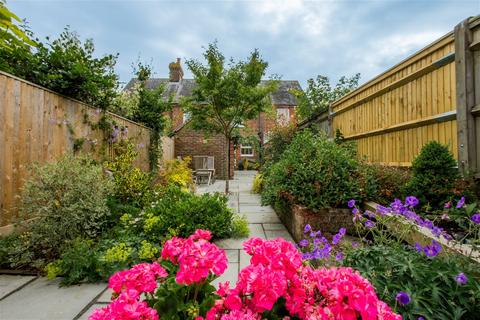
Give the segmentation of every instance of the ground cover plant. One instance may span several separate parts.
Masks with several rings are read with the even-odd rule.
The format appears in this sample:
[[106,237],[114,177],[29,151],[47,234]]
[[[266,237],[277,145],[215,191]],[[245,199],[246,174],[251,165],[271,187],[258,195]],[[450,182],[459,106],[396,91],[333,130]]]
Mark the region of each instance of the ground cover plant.
[[209,231],[197,230],[187,238],[173,238],[164,245],[159,262],[137,265],[130,269],[116,273],[109,279],[109,286],[115,293],[110,304],[93,312],[88,319],[93,320],[118,318],[167,319],[224,320],[257,319],[329,319],[333,317],[345,319],[402,319],[391,311],[390,307],[378,298],[371,284],[352,269],[341,267],[315,269],[303,265],[300,253],[293,244],[282,239],[268,240],[253,238],[244,243],[244,249],[251,257],[249,265],[241,270],[237,283],[233,286],[227,282],[219,285],[219,289],[215,291],[210,282],[225,271],[227,264],[225,252],[209,242],[211,236]]
[[11,269],[25,269],[46,274],[50,277],[62,276],[62,284],[68,284],[106,279],[113,273],[139,263],[152,261],[160,251],[163,243],[173,236],[186,236],[201,228],[209,228],[214,238],[249,235],[244,218],[236,215],[228,208],[226,196],[219,194],[195,195],[189,187],[192,177],[186,161],[174,160],[157,173],[144,172],[135,166],[134,162],[137,152],[131,143],[123,140],[114,146],[115,158],[100,164],[87,156],[68,154],[57,162],[35,167],[35,175],[26,183],[23,198],[23,221],[11,236],[0,238],[0,267]]

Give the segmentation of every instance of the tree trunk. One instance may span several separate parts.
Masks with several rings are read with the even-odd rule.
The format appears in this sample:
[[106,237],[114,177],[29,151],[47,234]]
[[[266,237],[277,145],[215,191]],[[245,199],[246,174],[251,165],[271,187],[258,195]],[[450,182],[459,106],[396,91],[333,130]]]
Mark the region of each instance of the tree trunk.
[[229,193],[229,183],[231,170],[230,165],[230,156],[231,158],[230,149],[230,137],[226,135],[225,137],[226,139],[226,149],[227,147],[226,154],[226,168],[225,173],[226,171],[225,188],[225,194],[228,195]]

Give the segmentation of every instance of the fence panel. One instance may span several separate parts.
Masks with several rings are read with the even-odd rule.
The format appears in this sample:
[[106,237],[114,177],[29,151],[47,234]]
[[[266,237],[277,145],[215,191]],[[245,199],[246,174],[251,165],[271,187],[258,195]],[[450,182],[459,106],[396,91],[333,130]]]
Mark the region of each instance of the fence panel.
[[[45,163],[56,159],[66,152],[77,148],[85,152],[93,153],[94,158],[101,159],[112,154],[111,146],[104,137],[104,131],[92,128],[92,124],[96,124],[101,116],[99,111],[80,102],[60,95],[46,89],[4,73],[0,71],[0,226],[6,225],[12,221],[17,212],[18,196],[22,186],[29,173],[29,166],[34,163]],[[119,116],[111,114],[114,120],[119,127],[127,128],[126,136],[136,144],[140,154],[136,161],[138,166],[144,169],[149,169],[148,154],[148,149],[150,138],[150,132],[148,128]]]

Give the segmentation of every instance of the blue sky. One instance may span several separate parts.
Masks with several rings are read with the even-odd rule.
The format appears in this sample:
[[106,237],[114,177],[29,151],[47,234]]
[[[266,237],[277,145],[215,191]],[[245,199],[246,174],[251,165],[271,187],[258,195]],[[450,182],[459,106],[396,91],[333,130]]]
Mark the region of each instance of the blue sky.
[[[352,75],[359,71],[362,75],[363,83],[448,32],[459,22],[469,16],[480,14],[480,0],[409,0],[398,1],[394,0],[306,1],[299,0],[229,1],[135,1],[93,0],[89,1],[55,0],[11,0],[6,3],[16,14],[28,21],[32,30],[41,38],[48,35],[56,37],[67,24],[83,38],[93,38],[99,54],[120,53],[116,69],[122,82],[128,81],[132,76],[131,64],[139,58],[152,63],[156,77],[168,77],[168,63],[179,57],[183,59],[202,58],[203,47],[216,39],[221,50],[228,57],[243,59],[255,48],[259,49],[264,59],[269,62],[268,74],[276,74],[287,80],[299,80],[304,87],[307,79],[320,74],[336,79],[342,75]],[[191,76],[186,69],[186,77]]]

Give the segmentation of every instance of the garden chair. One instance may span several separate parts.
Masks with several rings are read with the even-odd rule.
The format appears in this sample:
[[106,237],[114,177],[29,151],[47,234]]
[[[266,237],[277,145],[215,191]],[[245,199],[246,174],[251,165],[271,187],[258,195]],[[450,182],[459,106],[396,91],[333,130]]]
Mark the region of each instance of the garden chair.
[[194,173],[195,179],[198,183],[204,179],[206,179],[209,186],[214,181],[215,177],[214,156],[193,156]]

